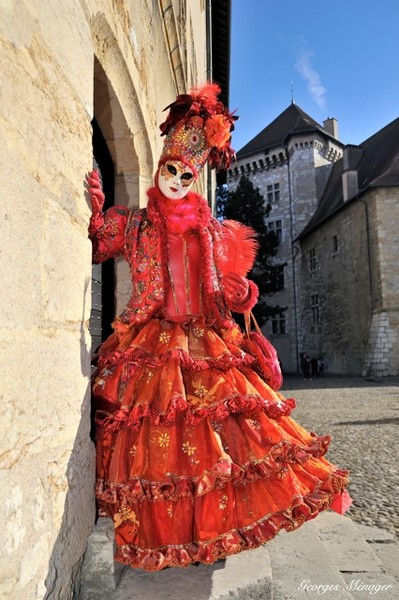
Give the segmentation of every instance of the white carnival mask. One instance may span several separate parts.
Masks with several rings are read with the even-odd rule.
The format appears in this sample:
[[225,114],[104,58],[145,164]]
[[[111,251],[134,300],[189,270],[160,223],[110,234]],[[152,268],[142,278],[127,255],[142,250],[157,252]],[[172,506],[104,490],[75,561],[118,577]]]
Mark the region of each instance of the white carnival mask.
[[158,178],[158,186],[163,195],[169,199],[174,200],[179,200],[185,197],[190,190],[195,180],[195,177],[192,169],[182,162],[175,160],[168,160],[160,167]]

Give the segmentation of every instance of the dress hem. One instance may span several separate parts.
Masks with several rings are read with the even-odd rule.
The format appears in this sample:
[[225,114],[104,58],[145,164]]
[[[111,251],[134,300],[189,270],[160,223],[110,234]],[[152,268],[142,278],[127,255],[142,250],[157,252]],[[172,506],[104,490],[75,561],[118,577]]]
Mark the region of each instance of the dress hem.
[[[338,470],[330,475],[329,479],[321,484],[319,488],[305,496],[295,496],[289,509],[267,516],[246,527],[235,529],[225,533],[212,540],[202,542],[198,541],[185,544],[162,546],[158,548],[140,548],[132,544],[123,545],[118,548],[115,555],[115,561],[150,572],[162,570],[167,567],[188,567],[195,563],[211,564],[230,555],[236,554],[242,551],[258,548],[276,536],[280,530],[293,531],[306,522],[314,518],[322,511],[329,509],[333,501],[343,490],[347,484],[346,472]],[[332,487],[334,491],[327,491],[322,489],[326,485]]]

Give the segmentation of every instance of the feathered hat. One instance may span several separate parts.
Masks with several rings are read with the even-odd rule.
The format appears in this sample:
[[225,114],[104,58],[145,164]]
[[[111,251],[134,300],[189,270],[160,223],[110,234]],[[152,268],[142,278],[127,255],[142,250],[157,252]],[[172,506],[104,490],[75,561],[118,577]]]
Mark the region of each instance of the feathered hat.
[[218,98],[221,90],[218,84],[208,83],[201,88],[193,87],[188,94],[179,95],[174,102],[165,108],[169,113],[165,121],[160,127],[161,135],[165,136],[164,146],[159,163],[159,167],[168,160],[178,160],[188,165],[197,177],[207,160],[211,167],[218,170],[228,168],[236,153],[231,147],[231,133],[234,128],[234,121],[238,118],[231,113]]

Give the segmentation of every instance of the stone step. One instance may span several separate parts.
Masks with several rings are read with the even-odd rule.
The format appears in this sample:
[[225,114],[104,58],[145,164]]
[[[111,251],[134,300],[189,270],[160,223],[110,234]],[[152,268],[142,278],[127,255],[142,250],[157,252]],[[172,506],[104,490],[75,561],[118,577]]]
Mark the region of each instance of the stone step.
[[399,596],[399,581],[398,577],[399,561],[399,552],[395,536],[389,532],[375,528],[357,525],[347,517],[331,512],[325,514],[316,523],[320,533],[320,537],[343,576],[347,584],[347,588],[355,600],[360,600],[374,595],[385,600],[396,600]]
[[272,600],[272,589],[271,570],[267,546],[228,557],[225,561],[220,561],[212,565],[201,565],[184,568],[170,568],[154,573],[149,573],[123,566],[113,561],[114,548],[112,520],[100,518],[90,536],[81,574],[81,588],[77,600],[163,600],[167,598],[175,600]]
[[[321,540],[314,520],[302,524],[300,528],[292,532],[281,532],[267,544],[272,569],[273,591],[273,600],[292,600],[322,597],[326,600],[353,600],[353,596],[346,590],[346,581],[334,563],[325,545]],[[320,519],[322,515],[316,518]]]
[[385,600],[393,600],[399,598],[398,580],[394,578],[398,568],[398,549],[394,535],[372,528],[357,527],[349,518],[333,512],[326,512],[319,515],[316,519],[305,524],[296,531],[288,533],[282,532],[268,544],[273,580],[273,600],[291,600],[322,597],[328,600],[361,600],[373,596]]
[[99,519],[90,537],[81,576],[81,590],[77,600],[162,600],[166,597],[176,600],[298,600],[322,597],[327,600],[361,600],[375,596],[380,600],[397,600],[399,596],[399,549],[394,535],[376,528],[356,525],[350,518],[326,511],[294,532],[281,532],[262,548],[241,553],[209,566],[203,565],[189,567],[185,569],[173,568],[154,573],[147,573],[123,566],[113,561],[114,546],[112,521],[108,519]]

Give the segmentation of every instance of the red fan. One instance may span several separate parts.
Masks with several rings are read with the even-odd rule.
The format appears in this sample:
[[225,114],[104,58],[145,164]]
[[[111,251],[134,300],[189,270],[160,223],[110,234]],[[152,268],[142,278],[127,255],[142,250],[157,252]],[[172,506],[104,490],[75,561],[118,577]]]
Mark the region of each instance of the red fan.
[[250,227],[233,220],[225,220],[222,224],[223,228],[222,232],[225,249],[226,260],[222,266],[222,273],[225,274],[233,272],[242,276],[246,276],[248,272],[252,269],[256,256],[259,245],[256,239],[256,231]]
[[352,499],[347,490],[343,491],[335,496],[331,505],[330,509],[340,514],[344,514],[348,510],[352,503]]

